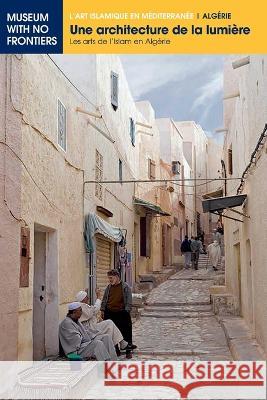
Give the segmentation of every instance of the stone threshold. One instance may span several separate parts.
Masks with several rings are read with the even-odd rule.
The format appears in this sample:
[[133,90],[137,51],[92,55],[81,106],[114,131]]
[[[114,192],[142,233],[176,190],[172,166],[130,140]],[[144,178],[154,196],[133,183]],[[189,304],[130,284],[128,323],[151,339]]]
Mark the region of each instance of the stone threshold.
[[245,321],[242,317],[232,317],[216,316],[217,319],[221,325],[224,331],[228,345],[234,360],[241,361],[247,361],[266,360],[266,355],[261,347],[253,336],[250,330]]

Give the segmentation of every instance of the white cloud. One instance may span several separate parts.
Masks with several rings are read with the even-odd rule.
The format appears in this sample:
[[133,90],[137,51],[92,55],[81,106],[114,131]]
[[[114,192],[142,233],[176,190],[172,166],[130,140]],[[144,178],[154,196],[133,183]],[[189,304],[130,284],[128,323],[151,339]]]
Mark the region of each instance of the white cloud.
[[201,71],[203,68],[209,61],[208,57],[204,56],[198,58],[191,56],[163,55],[142,55],[144,56],[136,55],[122,55],[121,59],[127,74],[127,76],[134,98],[139,98],[143,94],[163,85],[171,81],[179,82],[190,78],[194,74]]
[[145,98],[151,102],[158,116],[168,116],[178,120],[194,120],[208,130],[213,131],[217,126],[221,125],[222,113],[222,103],[220,99],[223,87],[223,56],[199,55],[184,55],[175,54],[171,55],[121,55],[122,62],[133,97],[137,100]]
[[[210,81],[198,89],[199,95],[194,101],[191,108],[191,112],[204,105],[205,105],[206,109],[206,110],[211,108],[212,104],[212,99],[222,91],[223,87],[223,73],[221,72],[216,72],[213,76]],[[207,112],[209,111],[205,111],[205,113]]]

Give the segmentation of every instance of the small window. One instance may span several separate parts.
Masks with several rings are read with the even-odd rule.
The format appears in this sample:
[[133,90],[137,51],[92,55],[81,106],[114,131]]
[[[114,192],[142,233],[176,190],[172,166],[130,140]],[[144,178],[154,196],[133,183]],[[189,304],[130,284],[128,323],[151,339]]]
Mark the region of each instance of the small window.
[[135,126],[134,121],[131,117],[130,120],[130,136],[132,145],[135,146]]
[[111,103],[114,110],[116,111],[118,107],[118,80],[119,76],[116,73],[112,71],[111,74]]
[[123,180],[122,173],[122,162],[119,158],[119,180],[122,184],[122,178]]
[[[102,181],[103,179],[103,157],[96,149],[96,153],[95,172],[95,180],[98,181]],[[103,200],[103,187],[101,183],[97,183],[96,181],[95,188],[95,195],[99,200]]]
[[172,172],[175,176],[176,175],[180,174],[181,170],[181,163],[178,161],[172,161]]
[[233,173],[233,165],[232,152],[232,148],[231,146],[228,150],[228,171],[229,175],[232,175]]
[[59,99],[58,100],[58,143],[61,148],[65,151],[66,151],[66,109]]
[[154,161],[150,159],[148,159],[148,175],[149,179],[154,180],[156,179],[156,165],[155,161]]

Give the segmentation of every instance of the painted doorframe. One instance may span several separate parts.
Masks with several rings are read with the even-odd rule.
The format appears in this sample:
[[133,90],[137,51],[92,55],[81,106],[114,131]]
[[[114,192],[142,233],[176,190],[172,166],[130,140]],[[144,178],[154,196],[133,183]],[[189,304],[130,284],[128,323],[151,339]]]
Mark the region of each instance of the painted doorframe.
[[[35,224],[34,229],[34,266],[33,289],[33,351],[34,359],[41,359],[48,356],[57,354],[58,350],[58,326],[59,322],[58,301],[58,242],[57,231],[50,228]],[[39,328],[37,324],[41,323],[43,331],[38,333]],[[38,309],[43,311],[43,315],[38,315]],[[45,307],[40,307],[41,302]]]

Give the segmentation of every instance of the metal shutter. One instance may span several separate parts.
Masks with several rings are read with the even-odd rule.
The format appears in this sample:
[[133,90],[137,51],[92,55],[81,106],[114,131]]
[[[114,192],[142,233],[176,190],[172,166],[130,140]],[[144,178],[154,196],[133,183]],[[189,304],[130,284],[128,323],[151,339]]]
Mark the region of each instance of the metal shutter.
[[112,267],[111,259],[112,255],[112,243],[100,235],[96,235],[96,286],[102,290],[104,290],[108,284],[107,273],[107,271],[111,269]]

